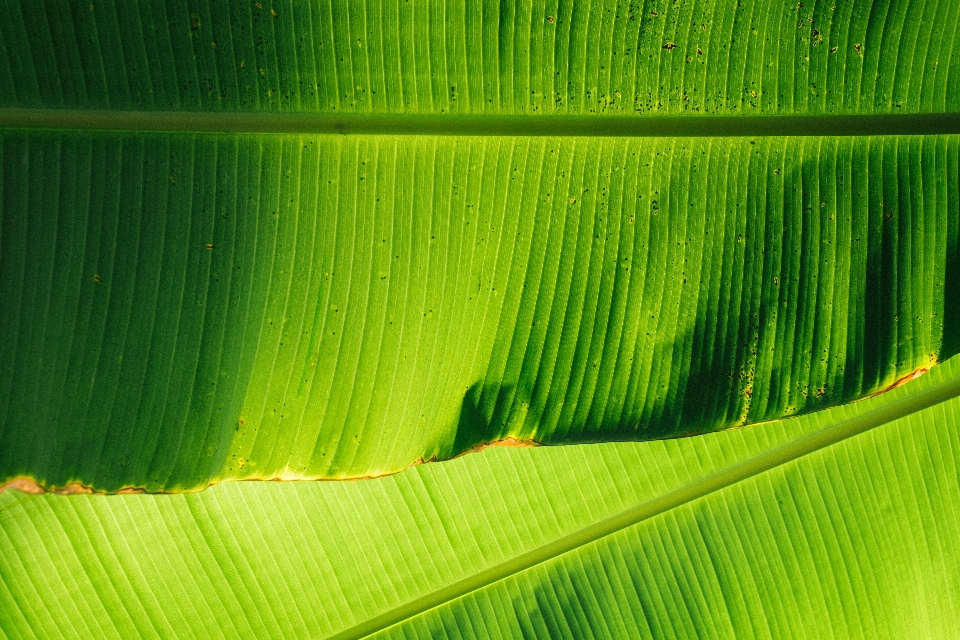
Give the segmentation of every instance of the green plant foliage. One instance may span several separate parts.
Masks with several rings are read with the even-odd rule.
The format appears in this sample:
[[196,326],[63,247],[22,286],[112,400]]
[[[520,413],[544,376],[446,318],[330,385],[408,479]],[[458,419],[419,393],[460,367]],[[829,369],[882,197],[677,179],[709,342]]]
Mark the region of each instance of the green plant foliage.
[[[0,355],[0,479],[31,478],[48,487],[194,489],[228,478],[341,478],[380,475],[507,438],[548,444],[673,437],[774,419],[861,398],[959,351],[960,153],[949,120],[923,120],[919,136],[666,138],[397,135],[437,130],[443,117],[475,117],[473,130],[535,132],[542,114],[564,114],[578,135],[616,114],[672,115],[681,134],[684,114],[736,114],[746,125],[759,115],[899,114],[914,87],[924,97],[909,112],[951,112],[954,55],[901,69],[911,52],[927,61],[927,43],[899,8],[791,7],[759,2],[729,12],[710,5],[674,8],[577,4],[569,7],[431,5],[421,6],[96,3],[14,3],[0,32],[6,57],[0,79],[3,112],[0,262],[0,328],[11,344]],[[283,112],[300,113],[280,128],[319,126],[308,118],[347,112],[364,135],[263,135]],[[945,29],[957,8],[933,3],[921,10]],[[193,126],[216,127],[218,113],[228,133],[188,133]],[[158,113],[178,132],[149,133]],[[902,57],[880,55],[895,35]],[[83,131],[57,129],[60,112]],[[711,131],[702,117],[692,132]]]
[[[948,230],[957,218],[956,138],[646,140],[248,137],[10,133],[4,137],[5,183],[11,205],[4,213],[4,322],[19,339],[5,361],[7,410],[1,462],[10,475],[32,475],[58,487],[75,480],[113,491],[127,484],[155,489],[193,488],[224,477],[373,476],[508,437],[545,443],[657,438],[768,420],[857,398],[935,361],[944,341],[960,328],[945,312],[945,283],[955,287],[958,271],[947,272]],[[902,203],[893,217],[884,201]]]
[[[960,4],[943,0],[674,2],[215,1],[0,0],[0,487],[109,492],[130,488],[173,495],[32,495],[0,490],[0,634],[10,637],[759,637],[945,637],[960,617],[958,454],[960,279]],[[491,449],[439,464],[418,465],[505,441],[568,446]],[[364,482],[222,483],[228,480],[359,478],[405,472]],[[928,369],[921,380],[851,405]]]
[[960,8],[955,3],[920,0],[912,3],[752,0],[733,5],[719,0],[699,2],[477,2],[351,2],[347,0],[246,2],[175,0],[165,3],[7,0],[0,31],[6,55],[0,60],[1,104],[6,107],[119,109],[445,114],[792,114],[956,112],[960,106],[957,45]]
[[390,477],[359,482],[224,483],[199,493],[171,495],[79,496],[0,494],[0,629],[11,637],[359,637],[384,628],[390,637],[949,637],[960,613],[958,490],[960,362],[955,358],[901,389],[858,403],[766,425],[666,441],[520,449],[499,447],[444,463],[424,465]]

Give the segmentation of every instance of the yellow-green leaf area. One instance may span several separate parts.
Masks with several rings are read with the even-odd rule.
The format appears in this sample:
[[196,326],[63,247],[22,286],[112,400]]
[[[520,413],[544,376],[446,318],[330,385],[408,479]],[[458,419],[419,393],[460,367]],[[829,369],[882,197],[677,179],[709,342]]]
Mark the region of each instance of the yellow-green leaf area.
[[383,475],[499,442],[553,444],[673,438],[807,413],[874,394],[960,351],[960,165],[955,6],[948,3],[889,4],[744,2],[735,7],[712,3],[363,3],[88,3],[10,2],[0,32],[0,335],[0,482],[22,479],[49,488],[192,490],[227,479],[354,478]]

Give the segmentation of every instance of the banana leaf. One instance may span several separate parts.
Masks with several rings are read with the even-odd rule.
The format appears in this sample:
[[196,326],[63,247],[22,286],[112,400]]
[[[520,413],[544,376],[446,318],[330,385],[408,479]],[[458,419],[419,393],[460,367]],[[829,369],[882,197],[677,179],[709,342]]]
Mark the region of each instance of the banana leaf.
[[36,489],[182,491],[229,479],[355,478],[393,473],[419,462],[448,458],[491,444],[553,444],[669,438],[762,422],[834,406],[880,391],[960,351],[960,169],[956,39],[959,8],[950,3],[830,5],[823,3],[653,4],[92,2],[6,0],[0,36],[0,248],[0,482]]
[[960,361],[955,357],[901,388],[858,403],[762,425],[679,439],[524,449],[499,446],[443,463],[423,465],[389,477],[355,482],[243,482],[219,484],[202,492],[167,495],[27,495],[10,491],[0,494],[0,632],[14,638],[273,637],[360,638],[372,634],[403,638],[628,637],[680,638],[697,637],[950,637],[960,616],[960,486],[956,480],[960,463]]
[[[853,637],[950,637],[960,617],[958,443],[960,323],[960,4],[930,0],[907,2],[465,2],[1,0],[0,25],[0,485],[32,492],[0,491],[0,635],[7,637]],[[222,482],[360,478],[393,474],[360,482]],[[54,493],[155,491],[157,495],[58,495]]]

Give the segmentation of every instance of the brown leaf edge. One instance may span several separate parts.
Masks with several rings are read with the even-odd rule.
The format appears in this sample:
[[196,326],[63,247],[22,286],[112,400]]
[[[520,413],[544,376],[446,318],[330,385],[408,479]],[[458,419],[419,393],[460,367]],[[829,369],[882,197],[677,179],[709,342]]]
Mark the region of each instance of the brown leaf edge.
[[[405,468],[378,474],[337,478],[307,477],[252,477],[211,481],[206,485],[197,489],[166,491],[149,491],[142,487],[130,486],[114,491],[99,490],[79,482],[72,482],[60,487],[43,485],[34,478],[27,476],[19,476],[0,486],[0,495],[8,490],[18,491],[25,494],[38,495],[49,493],[60,495],[115,495],[146,494],[158,495],[202,492],[212,486],[226,482],[335,482],[369,480],[390,476],[416,466],[441,460],[435,456],[425,459],[421,456]],[[539,446],[538,442],[531,440],[522,440],[508,437],[501,440],[476,445],[448,459],[454,459],[472,453],[477,453],[491,447],[516,447],[527,448]]]

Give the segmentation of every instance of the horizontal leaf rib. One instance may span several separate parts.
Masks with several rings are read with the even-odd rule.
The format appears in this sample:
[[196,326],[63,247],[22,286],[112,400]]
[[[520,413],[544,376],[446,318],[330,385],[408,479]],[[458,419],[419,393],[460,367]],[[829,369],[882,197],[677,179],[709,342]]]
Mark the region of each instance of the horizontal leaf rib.
[[365,115],[214,112],[153,112],[0,108],[0,128],[76,130],[267,134],[409,135],[431,136],[590,137],[762,137],[879,136],[960,134],[960,113],[913,114],[907,115],[730,116],[714,115],[657,116],[641,115],[596,117],[592,116],[440,115]]

